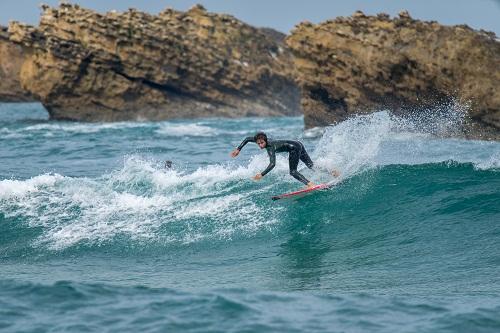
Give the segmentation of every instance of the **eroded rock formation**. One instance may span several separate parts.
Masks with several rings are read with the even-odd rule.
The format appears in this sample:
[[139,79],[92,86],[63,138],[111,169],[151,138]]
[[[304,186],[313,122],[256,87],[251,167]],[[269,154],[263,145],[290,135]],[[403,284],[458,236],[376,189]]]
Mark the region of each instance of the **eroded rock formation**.
[[344,120],[353,114],[385,109],[400,110],[430,107],[454,97],[461,103],[470,105],[469,112],[475,126],[496,131],[500,129],[500,44],[493,33],[475,31],[466,26],[444,26],[434,22],[425,22],[412,19],[407,12],[400,13],[399,17],[391,19],[388,15],[366,16],[361,12],[357,12],[351,17],[341,17],[316,25],[306,22],[299,24],[287,39],[287,44],[294,54],[302,95],[301,103],[304,111],[306,127],[322,126]]
[[7,102],[24,102],[33,100],[30,94],[21,87],[20,78],[20,71],[27,52],[22,46],[15,44],[9,40],[9,35],[7,31],[7,27],[0,26],[0,101]]
[[22,66],[21,81],[24,88],[36,96],[48,110],[51,118],[90,121],[111,121],[137,119],[164,119],[180,117],[273,115],[295,115],[300,113],[299,92],[293,78],[293,63],[289,51],[281,45],[277,36],[243,23],[231,16],[209,13],[199,5],[185,12],[168,9],[157,15],[152,15],[132,9],[124,13],[110,12],[104,15],[71,4],[61,4],[59,8],[44,7],[39,27],[34,27],[15,22],[9,25],[10,40],[32,50]]

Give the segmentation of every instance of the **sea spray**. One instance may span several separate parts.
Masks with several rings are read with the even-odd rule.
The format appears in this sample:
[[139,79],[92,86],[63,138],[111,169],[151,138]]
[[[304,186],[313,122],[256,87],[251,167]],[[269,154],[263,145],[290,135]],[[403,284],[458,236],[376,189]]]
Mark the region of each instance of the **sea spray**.
[[[245,183],[251,183],[249,169],[241,167],[231,170],[223,166],[214,166],[202,167],[191,173],[185,173],[181,171],[159,169],[149,161],[132,156],[125,160],[124,168],[95,179],[77,178],[46,175],[23,181],[0,180],[0,187],[3,191],[0,207],[4,209],[7,217],[22,217],[32,228],[43,227],[44,231],[36,241],[37,245],[47,244],[51,249],[60,249],[83,242],[99,245],[117,236],[124,235],[133,239],[167,239],[178,242],[188,242],[209,237],[229,237],[238,229],[252,230],[277,221],[268,213],[262,214],[251,198],[252,193],[260,191],[254,188],[251,192],[244,191]],[[177,233],[164,235],[159,231],[166,224],[184,224],[188,227]]]

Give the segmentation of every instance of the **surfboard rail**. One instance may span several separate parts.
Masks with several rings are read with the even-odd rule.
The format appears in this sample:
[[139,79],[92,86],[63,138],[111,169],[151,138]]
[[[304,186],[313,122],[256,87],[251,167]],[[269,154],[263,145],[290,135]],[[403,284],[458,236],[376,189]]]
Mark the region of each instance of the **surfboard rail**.
[[286,193],[278,195],[273,196],[270,198],[274,201],[287,198],[297,198],[315,191],[327,189],[336,184],[332,183],[323,183],[314,186],[310,188],[303,189],[296,191]]

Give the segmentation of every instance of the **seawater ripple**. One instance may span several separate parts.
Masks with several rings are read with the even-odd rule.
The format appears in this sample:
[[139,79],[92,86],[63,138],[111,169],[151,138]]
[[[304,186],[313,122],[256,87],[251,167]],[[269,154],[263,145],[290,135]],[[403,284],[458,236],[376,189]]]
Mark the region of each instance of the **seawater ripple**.
[[[243,289],[228,289],[197,293],[181,292],[164,288],[156,289],[140,287],[117,287],[93,284],[81,284],[63,281],[50,285],[45,285],[0,281],[0,285],[6,298],[17,297],[16,307],[1,311],[0,327],[13,331],[59,330],[76,332],[98,329],[102,332],[113,332],[118,330],[133,331],[137,330],[154,332],[167,331],[202,332],[237,332],[248,331],[271,332],[302,332],[337,331],[368,330],[372,332],[430,332],[438,330],[444,332],[455,332],[464,328],[476,331],[487,331],[500,328],[498,294],[485,297],[470,296],[460,299],[453,297],[435,297],[424,299],[361,294],[307,295],[300,293],[256,292]],[[22,324],[14,319],[31,315],[34,319]],[[386,310],[392,313],[391,320],[380,315]],[[310,316],[315,320],[302,320]],[[35,310],[25,311],[36,305]],[[132,309],[142,309],[138,313]]]

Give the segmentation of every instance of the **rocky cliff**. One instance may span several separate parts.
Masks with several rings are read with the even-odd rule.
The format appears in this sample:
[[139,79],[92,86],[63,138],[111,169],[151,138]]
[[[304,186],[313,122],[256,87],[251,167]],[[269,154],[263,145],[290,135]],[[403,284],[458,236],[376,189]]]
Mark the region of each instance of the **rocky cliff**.
[[295,115],[300,112],[299,92],[293,78],[293,65],[291,54],[281,43],[278,35],[252,27],[228,15],[211,14],[199,5],[185,12],[168,9],[155,16],[132,9],[124,13],[110,12],[104,15],[75,5],[62,4],[57,8],[42,6],[43,12],[39,26],[34,27],[15,22],[9,25],[10,40],[31,50],[22,66],[20,78],[23,87],[43,103],[52,118],[89,121],[111,121],[137,119],[149,119],[154,120],[181,117],[258,115],[262,116]]
[[500,126],[500,44],[493,33],[475,31],[465,26],[444,26],[434,22],[425,22],[412,19],[407,12],[400,13],[399,17],[391,19],[388,15],[366,16],[361,12],[357,12],[351,17],[341,17],[316,25],[306,22],[299,24],[285,41],[294,54],[302,95],[301,103],[304,111],[306,127],[321,126],[343,120],[354,114],[389,108],[396,111],[423,109],[454,99],[465,105],[469,105],[469,114],[476,129],[480,128],[486,132],[491,130],[498,135]]
[[0,101],[7,102],[23,102],[32,101],[33,99],[31,95],[21,87],[20,78],[20,70],[28,51],[24,50],[22,46],[12,43],[9,39],[9,35],[7,31],[7,27],[0,26]]

